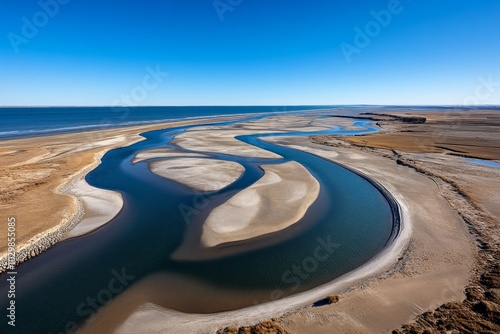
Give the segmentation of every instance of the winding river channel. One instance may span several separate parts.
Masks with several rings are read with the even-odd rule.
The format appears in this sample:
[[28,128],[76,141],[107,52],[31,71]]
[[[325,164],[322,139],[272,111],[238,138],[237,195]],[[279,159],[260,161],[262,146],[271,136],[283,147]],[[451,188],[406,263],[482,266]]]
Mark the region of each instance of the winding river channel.
[[[175,136],[198,125],[165,129],[141,134],[147,139],[130,146],[116,149],[107,153],[98,167],[85,178],[92,186],[121,192],[125,206],[114,219],[94,232],[61,242],[42,254],[18,266],[16,303],[17,307],[17,321],[26,333],[64,333],[75,324],[80,324],[111,298],[116,297],[141,280],[156,273],[170,273],[189,278],[220,290],[240,291],[245,298],[240,297],[239,305],[252,305],[256,302],[254,296],[273,296],[273,292],[280,291],[279,297],[296,294],[327,283],[362,265],[378,254],[397,233],[398,228],[391,205],[386,196],[377,185],[348,169],[315,155],[263,141],[268,136],[304,136],[329,133],[341,135],[353,135],[378,131],[366,121],[353,120],[353,125],[362,129],[354,131],[340,127],[318,132],[295,132],[238,136],[241,141],[275,153],[283,157],[278,159],[252,158],[200,151],[212,158],[237,162],[246,168],[243,175],[231,185],[217,192],[200,193],[151,173],[148,167],[149,160],[131,164],[137,152],[155,148],[168,147],[180,151],[190,152],[170,143]],[[255,182],[264,174],[259,165],[279,164],[293,160],[306,167],[320,184],[320,195],[302,219],[307,227],[296,234],[277,243],[232,256],[200,261],[175,261],[170,255],[181,245],[186,228],[186,220],[179,207],[183,205],[196,206],[197,202],[204,201],[197,208],[198,214],[192,218],[202,222],[212,209]],[[174,299],[168,306],[183,312],[213,313],[234,308],[231,304],[214,301],[196,305],[177,304]],[[204,124],[209,125],[224,126],[265,117],[257,116],[238,121]],[[305,263],[317,250],[320,246],[322,250],[321,262]],[[5,295],[7,288],[4,274],[0,283],[0,295]],[[118,282],[110,293],[109,281]],[[0,305],[4,311],[7,306],[2,298]],[[167,289],[159,293],[168,295],[168,282]],[[107,286],[106,293],[101,293]],[[186,295],[194,292],[185,291]]]

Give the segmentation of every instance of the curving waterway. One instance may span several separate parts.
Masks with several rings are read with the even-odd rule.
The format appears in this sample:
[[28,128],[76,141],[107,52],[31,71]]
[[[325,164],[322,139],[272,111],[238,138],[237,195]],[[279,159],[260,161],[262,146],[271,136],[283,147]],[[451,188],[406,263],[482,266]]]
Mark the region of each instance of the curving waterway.
[[[296,132],[239,136],[239,140],[275,153],[283,157],[278,159],[250,158],[206,152],[212,158],[238,162],[245,167],[245,172],[237,181],[220,191],[200,194],[179,184],[151,173],[147,165],[151,160],[131,164],[137,152],[160,147],[168,147],[188,152],[170,143],[175,136],[195,126],[187,126],[143,133],[145,140],[127,147],[112,150],[103,157],[101,164],[86,177],[88,183],[96,187],[118,191],[124,197],[124,207],[113,220],[90,234],[61,242],[42,254],[18,266],[16,304],[19,333],[63,333],[86,320],[102,304],[124,292],[134,284],[156,273],[169,273],[190,278],[218,289],[243,292],[244,297],[238,305],[252,305],[256,302],[254,296],[273,296],[273,292],[279,291],[281,297],[305,291],[331,281],[367,262],[382,250],[397,232],[391,206],[379,188],[360,175],[320,157],[294,149],[265,142],[260,138],[271,136],[303,136],[328,133],[351,135],[378,131],[367,121],[354,121],[353,125],[363,129],[355,131],[337,127],[327,131],[313,132]],[[171,259],[171,255],[181,244],[186,228],[186,220],[179,208],[186,205],[196,208],[197,214],[190,217],[196,223],[203,221],[213,208],[258,180],[264,174],[259,165],[284,163],[288,161],[296,161],[306,167],[321,185],[319,197],[299,223],[306,228],[278,243],[244,253],[212,260],[182,262]],[[173,299],[168,306],[181,311],[209,313],[233,309],[230,304],[213,301],[202,306],[178,304]],[[322,259],[313,265],[303,262],[312,255],[322,246]],[[265,117],[260,116],[238,121],[203,124],[208,125],[224,126]],[[0,295],[6,295],[7,286],[4,274],[0,283]],[[160,294],[168,295],[169,288],[168,283]],[[0,307],[5,310],[7,305],[2,297]]]

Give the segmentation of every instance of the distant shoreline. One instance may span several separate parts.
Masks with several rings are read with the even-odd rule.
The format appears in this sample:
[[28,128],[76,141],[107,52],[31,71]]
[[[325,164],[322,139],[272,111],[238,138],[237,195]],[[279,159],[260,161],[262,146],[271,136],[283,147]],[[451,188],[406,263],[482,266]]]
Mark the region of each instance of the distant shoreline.
[[[288,106],[284,105],[268,106],[264,105],[230,106],[215,106],[147,106],[143,107],[119,106],[20,106],[12,107],[8,106],[0,107],[0,116],[6,116],[1,113],[11,109],[17,112],[22,109],[31,110],[66,109],[82,110],[83,109],[108,111],[108,114],[104,114],[92,124],[77,124],[69,125],[65,124],[52,128],[17,128],[13,126],[12,119],[6,118],[0,126],[0,141],[21,138],[27,138],[40,137],[57,134],[75,133],[85,131],[100,131],[110,129],[119,129],[134,126],[151,125],[186,120],[205,119],[229,116],[236,116],[274,114],[301,113],[299,112],[337,110],[357,112],[359,108],[373,108],[375,112],[381,108],[395,111],[400,110],[406,110],[422,112],[443,111],[455,111],[467,109],[488,109],[500,111],[500,105],[485,105],[475,106],[453,105],[446,106],[432,105],[410,105],[406,106],[396,105],[296,105]],[[250,110],[236,113],[220,112],[206,115],[184,116],[180,115],[172,117],[143,120],[138,119],[130,121],[126,121],[131,111],[163,109],[207,110],[217,108],[229,110],[241,108]],[[12,118],[17,122],[36,122],[31,115],[22,115],[22,117]]]

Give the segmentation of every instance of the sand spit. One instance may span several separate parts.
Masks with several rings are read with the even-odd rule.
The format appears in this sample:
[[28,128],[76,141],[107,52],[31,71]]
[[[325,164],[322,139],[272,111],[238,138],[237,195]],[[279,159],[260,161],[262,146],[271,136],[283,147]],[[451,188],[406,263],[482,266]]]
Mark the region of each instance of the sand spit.
[[242,174],[244,170],[243,166],[235,162],[213,159],[184,157],[182,158],[174,158],[163,160],[155,161],[149,164],[150,170],[154,173],[168,179],[179,183],[200,191],[217,191],[229,185],[238,179]]
[[75,196],[82,203],[83,214],[76,226],[65,234],[63,240],[74,237],[83,235],[92,231],[102,226],[115,217],[120,211],[123,206],[123,198],[119,193],[93,187],[88,184],[83,177],[72,184],[64,193]]
[[[265,172],[264,176],[252,185],[241,191],[224,203],[213,210],[201,226],[189,225],[184,241],[171,257],[177,260],[203,260],[237,253],[275,243],[296,233],[302,228],[296,224],[304,215],[310,206],[318,198],[320,186],[318,182],[305,167],[295,162],[290,162],[282,164],[261,166]],[[266,237],[265,240],[254,241],[260,237]],[[297,228],[292,231],[288,231],[291,227]]]

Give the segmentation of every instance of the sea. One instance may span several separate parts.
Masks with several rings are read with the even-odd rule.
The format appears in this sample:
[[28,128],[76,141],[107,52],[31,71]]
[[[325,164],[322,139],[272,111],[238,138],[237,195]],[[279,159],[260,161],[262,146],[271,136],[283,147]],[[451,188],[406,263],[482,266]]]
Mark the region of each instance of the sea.
[[283,113],[287,113],[299,111],[323,109],[340,108],[340,106],[192,106],[170,106],[168,107],[30,107],[0,108],[0,139],[6,139],[92,130],[106,129],[114,127],[158,123],[183,119],[193,119],[232,115]]

